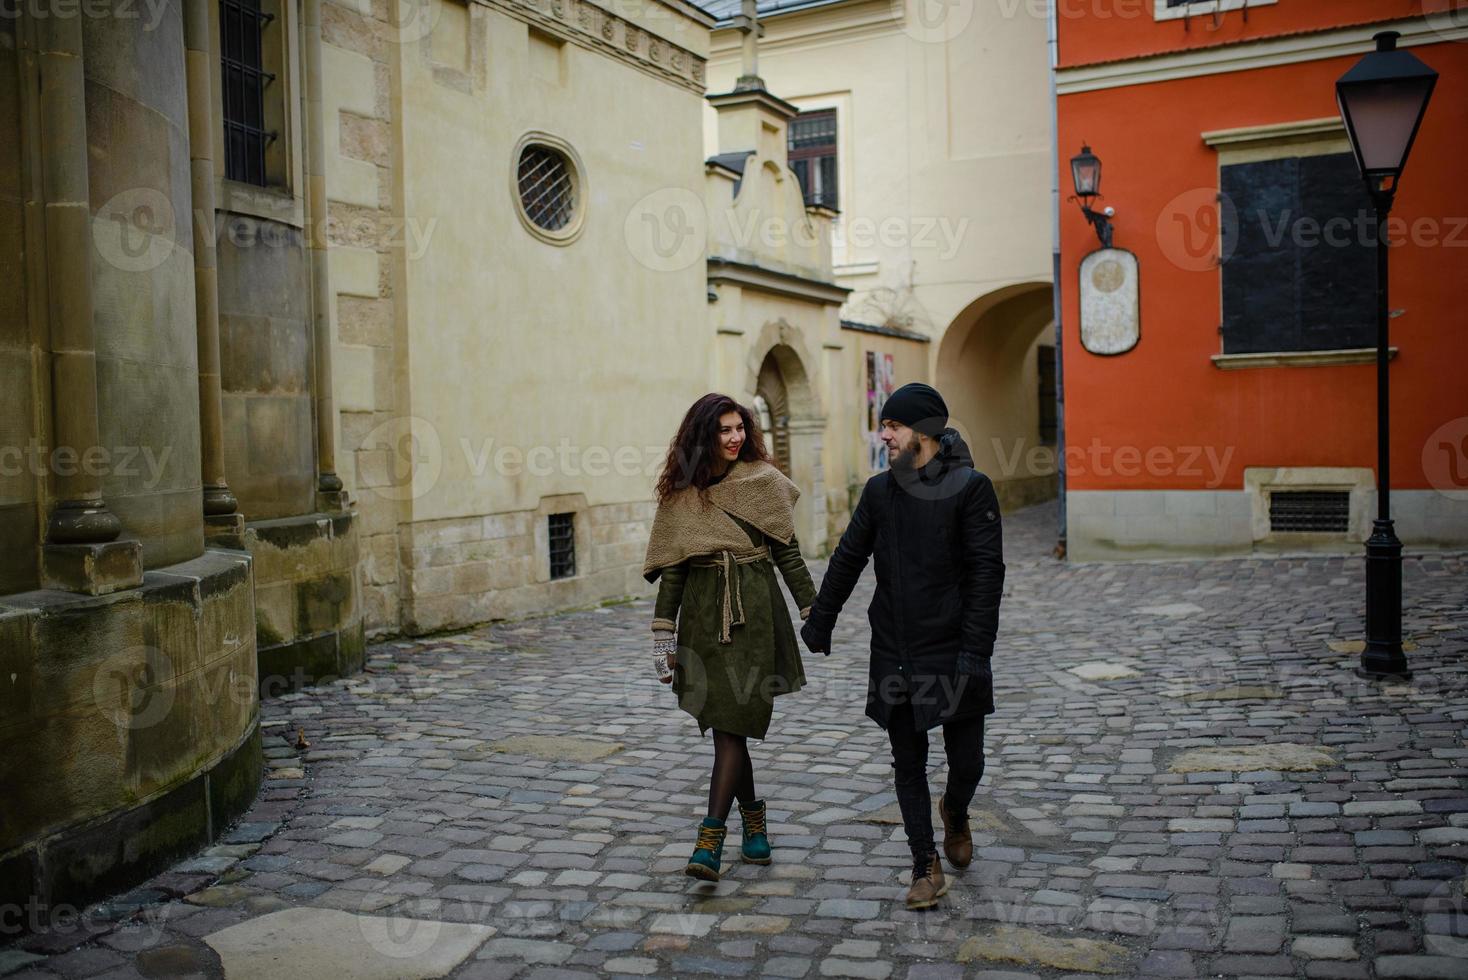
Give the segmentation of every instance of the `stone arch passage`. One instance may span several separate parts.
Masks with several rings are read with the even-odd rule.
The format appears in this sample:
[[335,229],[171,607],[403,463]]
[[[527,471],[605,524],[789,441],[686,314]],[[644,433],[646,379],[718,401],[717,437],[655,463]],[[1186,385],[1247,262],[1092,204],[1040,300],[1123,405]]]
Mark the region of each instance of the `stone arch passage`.
[[822,460],[825,422],[806,365],[806,360],[797,349],[798,331],[782,321],[769,324],[751,353],[747,386],[748,397],[768,408],[769,422],[767,446],[778,465],[802,491],[796,506],[797,535],[803,552],[809,556],[824,554],[826,543],[826,492]]
[[1056,497],[1055,459],[1048,430],[1044,431],[1041,402],[1046,379],[1047,347],[1053,351],[1053,315],[1050,283],[1023,283],[997,290],[975,300],[957,316],[944,333],[936,355],[935,382],[949,405],[951,423],[962,432],[972,449],[977,467],[994,481],[1002,508],[1008,510]]

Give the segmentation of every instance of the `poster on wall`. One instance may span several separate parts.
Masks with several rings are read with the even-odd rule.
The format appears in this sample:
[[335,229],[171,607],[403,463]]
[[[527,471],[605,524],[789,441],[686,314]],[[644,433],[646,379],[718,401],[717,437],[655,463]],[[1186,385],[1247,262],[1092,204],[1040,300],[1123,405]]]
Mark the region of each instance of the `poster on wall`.
[[873,471],[882,471],[888,468],[887,449],[880,439],[880,426],[883,408],[887,399],[894,391],[894,365],[892,355],[869,351],[866,354],[866,437],[869,453],[869,468]]

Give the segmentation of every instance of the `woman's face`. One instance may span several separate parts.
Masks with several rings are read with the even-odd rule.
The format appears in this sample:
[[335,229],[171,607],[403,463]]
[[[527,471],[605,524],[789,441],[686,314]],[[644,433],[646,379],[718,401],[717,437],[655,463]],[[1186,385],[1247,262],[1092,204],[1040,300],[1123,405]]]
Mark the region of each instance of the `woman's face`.
[[738,459],[746,436],[743,419],[740,413],[731,411],[720,417],[717,438],[719,456],[726,464]]

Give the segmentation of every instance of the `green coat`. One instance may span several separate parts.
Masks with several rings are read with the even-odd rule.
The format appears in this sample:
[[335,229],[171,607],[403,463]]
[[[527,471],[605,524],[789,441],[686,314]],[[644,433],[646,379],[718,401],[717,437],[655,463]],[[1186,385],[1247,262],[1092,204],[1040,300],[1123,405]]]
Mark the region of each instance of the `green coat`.
[[768,730],[775,696],[799,690],[805,683],[805,675],[789,611],[774,574],[777,565],[804,618],[815,595],[813,582],[794,538],[783,545],[736,517],[753,546],[768,545],[770,557],[734,566],[745,622],[731,627],[729,643],[720,643],[725,569],[706,565],[711,559],[696,558],[663,568],[654,618],[677,623],[677,657],[673,685],[680,707],[697,719],[701,733],[713,729],[763,740]]

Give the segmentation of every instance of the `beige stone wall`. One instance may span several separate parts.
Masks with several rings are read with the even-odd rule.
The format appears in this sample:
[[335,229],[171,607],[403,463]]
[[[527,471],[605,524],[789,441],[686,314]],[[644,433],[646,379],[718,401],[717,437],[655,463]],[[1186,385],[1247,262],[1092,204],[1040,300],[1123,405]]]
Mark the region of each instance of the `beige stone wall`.
[[[512,3],[435,4],[427,35],[387,43],[356,12],[327,3],[326,109],[339,133],[326,162],[332,213],[375,221],[378,234],[334,236],[330,262],[335,303],[335,391],[341,415],[341,473],[361,512],[365,612],[369,628],[422,630],[586,602],[638,590],[647,505],[663,451],[688,404],[706,390],[707,376],[687,367],[710,362],[711,342],[699,330],[706,298],[701,265],[670,274],[647,267],[629,247],[623,222],[639,199],[670,187],[701,188],[699,95],[691,88],[692,51],[702,43],[677,14],[596,16],[589,35],[582,26],[583,4],[567,4],[558,14]],[[532,130],[565,139],[583,167],[585,213],[581,236],[566,246],[547,244],[522,227],[512,179],[515,145]],[[556,582],[540,572],[547,514],[576,512],[578,575]]]
[[218,270],[222,397],[226,474],[241,511],[249,521],[304,514],[314,510],[316,471],[312,401],[312,345],[307,258],[300,226],[226,211],[218,213]]
[[363,624],[360,603],[360,553],[355,516],[350,511],[252,522],[242,542],[254,560],[255,612],[261,697],[269,697],[358,672],[364,660]]
[[407,240],[392,233],[401,212],[396,194],[400,143],[395,127],[399,115],[397,91],[398,33],[387,20],[387,8],[329,1],[322,3],[323,115],[330,275],[332,304],[334,394],[338,411],[337,467],[358,512],[356,530],[361,558],[359,577],[363,619],[369,631],[392,632],[401,626],[398,526],[405,517],[397,494],[371,492],[393,483],[391,457],[383,450],[366,448],[374,431],[390,431],[398,418],[397,374],[407,357],[394,242]]
[[[651,501],[588,506],[582,494],[551,500],[538,509],[477,517],[418,522],[404,529],[404,562],[411,595],[406,607],[411,612],[403,627],[410,632],[427,632],[459,624],[524,616],[550,609],[588,605],[607,598],[647,592],[650,587],[641,579],[641,567],[655,506]],[[547,513],[574,512],[577,532],[577,576],[553,581],[549,576],[545,522]]]
[[991,477],[1005,509],[1054,498],[1056,489],[1056,460],[1053,448],[1040,443],[1038,347],[1054,343],[1052,298],[1049,286],[1037,285],[998,293],[991,304],[979,303],[964,312],[944,336],[937,362],[936,383],[946,394],[953,422],[968,439],[978,469]]
[[[1051,245],[1048,68],[1045,19],[1028,8],[979,3],[946,5],[932,24],[917,16],[923,5],[860,0],[765,17],[758,68],[769,89],[803,110],[836,110],[840,215],[831,226],[835,282],[853,290],[842,311],[843,319],[903,327],[932,337],[930,345],[845,336],[845,349],[827,356],[846,365],[827,408],[841,435],[827,441],[826,463],[833,529],[844,493],[833,473],[841,468],[850,483],[864,482],[866,449],[860,418],[864,345],[875,344],[898,353],[897,381],[926,380],[938,385],[952,405],[978,398],[960,389],[972,383],[939,359],[957,356],[941,342],[979,299],[1021,283],[1049,283]],[[709,91],[728,91],[740,70],[740,35],[724,27],[713,34],[709,71]],[[1019,415],[963,420],[980,441],[1027,427],[1028,402]],[[718,148],[715,112],[705,112],[706,153]],[[1018,400],[1029,390],[1027,377],[1009,376],[1002,383]],[[835,421],[851,401],[857,413]],[[927,363],[913,363],[912,355],[920,350]]]
[[[144,587],[102,599],[37,591],[0,598],[0,669],[10,681],[0,688],[0,795],[0,861],[30,847],[66,849],[70,832],[91,822],[147,804],[213,768],[255,730],[258,709],[250,558],[236,552],[208,551],[203,556],[150,574]],[[102,877],[118,865],[149,861],[153,851],[177,856],[206,836],[207,815],[156,827],[153,840],[117,841],[79,867],[51,867],[49,874]],[[52,894],[51,901],[73,901],[67,894]],[[250,772],[252,796],[260,771]]]
[[[0,552],[8,557],[0,565],[0,595],[36,587],[38,580],[36,545],[39,539],[37,492],[40,482],[24,453],[35,435],[33,371],[44,365],[33,363],[31,329],[26,307],[33,297],[25,270],[25,187],[21,164],[20,85],[4,84],[0,86],[0,270],[4,270],[6,288],[0,289],[0,452],[5,454],[0,460]],[[0,17],[0,80],[20,79],[15,43],[16,19]]]
[[115,455],[116,464],[103,467],[102,488],[107,504],[123,523],[123,534],[142,540],[144,567],[157,568],[198,556],[203,548],[199,428],[199,395],[192,248],[189,223],[192,215],[187,134],[181,9],[176,5],[160,8],[155,28],[146,31],[141,20],[83,18],[90,197],[94,229],[91,265],[96,339],[98,410],[101,448]]
[[[967,4],[946,6],[935,24],[913,15],[922,5],[867,0],[766,18],[758,65],[769,88],[803,109],[836,108],[841,218],[836,221],[834,258],[840,282],[855,290],[844,312],[848,319],[877,323],[882,309],[913,317],[912,327],[937,337],[973,299],[1011,282],[1049,280],[1051,235],[1048,59],[1044,13],[1033,5]],[[728,28],[715,31],[709,68],[710,91],[728,90],[739,70],[739,34]]]

